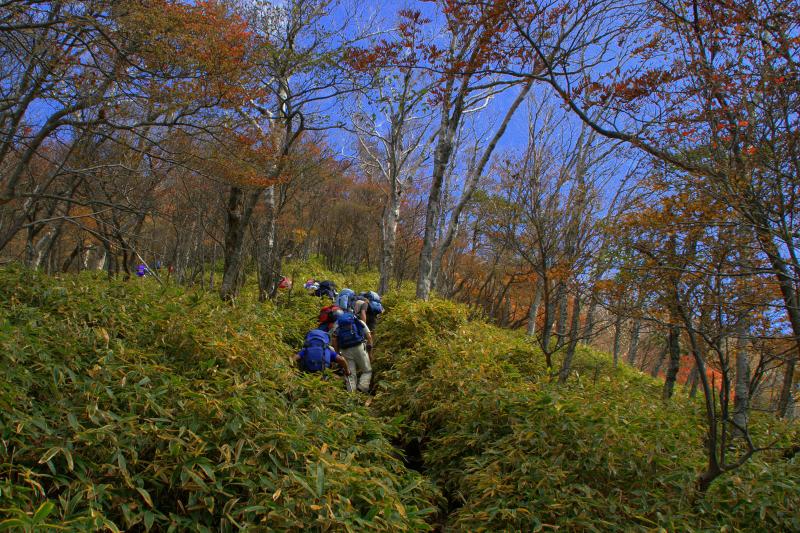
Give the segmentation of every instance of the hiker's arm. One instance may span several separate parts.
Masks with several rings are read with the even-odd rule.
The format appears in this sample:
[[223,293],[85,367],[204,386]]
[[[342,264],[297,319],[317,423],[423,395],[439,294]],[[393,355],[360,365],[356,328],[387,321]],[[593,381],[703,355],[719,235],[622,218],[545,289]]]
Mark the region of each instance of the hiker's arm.
[[338,337],[336,336],[332,336],[331,341],[331,346],[336,354],[338,355],[339,353]]
[[371,359],[373,348],[373,341],[371,332],[367,331],[365,335],[366,343],[366,350],[369,358]]
[[340,355],[337,354],[335,360],[338,364],[344,371],[345,375],[347,376],[351,375],[351,371],[350,370],[346,359]]

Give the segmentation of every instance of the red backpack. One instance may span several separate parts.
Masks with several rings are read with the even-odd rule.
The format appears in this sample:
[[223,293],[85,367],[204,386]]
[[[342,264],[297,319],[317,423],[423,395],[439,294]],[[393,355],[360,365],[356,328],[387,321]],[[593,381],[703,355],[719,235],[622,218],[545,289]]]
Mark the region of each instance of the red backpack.
[[318,320],[320,324],[324,324],[334,322],[338,314],[337,311],[341,313],[341,308],[335,305],[331,305],[322,308],[319,315]]

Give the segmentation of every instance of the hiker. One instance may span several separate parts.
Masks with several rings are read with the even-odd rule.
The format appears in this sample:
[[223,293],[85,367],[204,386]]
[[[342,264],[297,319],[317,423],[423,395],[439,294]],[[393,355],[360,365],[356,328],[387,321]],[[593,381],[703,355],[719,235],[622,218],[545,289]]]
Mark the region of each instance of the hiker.
[[329,305],[331,306],[326,306],[321,309],[318,318],[318,322],[319,324],[316,329],[329,333],[333,325],[343,313],[339,307],[335,305]]
[[335,301],[337,297],[336,284],[332,281],[326,280],[319,282],[318,287],[315,291],[313,295],[320,297],[326,297],[330,298]]
[[381,303],[380,295],[373,291],[367,291],[360,294],[354,305],[354,312],[369,328],[371,332],[375,332],[376,323],[378,315],[383,313],[384,309]]
[[350,312],[345,312],[338,318],[330,332],[333,348],[335,352],[342,355],[347,362],[351,373],[345,377],[346,388],[350,392],[357,391],[368,394],[372,372],[369,354],[365,348],[365,344],[372,345],[372,339],[370,331],[367,325]]
[[308,332],[305,339],[304,346],[294,357],[303,371],[311,373],[318,372],[322,372],[331,366],[335,361],[342,370],[347,378],[351,373],[347,361],[330,346],[330,338],[327,332],[315,329]]

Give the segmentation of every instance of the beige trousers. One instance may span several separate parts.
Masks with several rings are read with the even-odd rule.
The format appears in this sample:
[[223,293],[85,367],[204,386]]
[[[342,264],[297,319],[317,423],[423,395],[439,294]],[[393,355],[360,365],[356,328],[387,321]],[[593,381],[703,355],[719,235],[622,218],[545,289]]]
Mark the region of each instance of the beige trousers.
[[342,356],[347,360],[348,366],[351,372],[350,376],[345,376],[345,382],[347,390],[351,392],[357,390],[364,393],[369,392],[370,384],[372,373],[369,357],[364,344],[359,345],[341,350]]

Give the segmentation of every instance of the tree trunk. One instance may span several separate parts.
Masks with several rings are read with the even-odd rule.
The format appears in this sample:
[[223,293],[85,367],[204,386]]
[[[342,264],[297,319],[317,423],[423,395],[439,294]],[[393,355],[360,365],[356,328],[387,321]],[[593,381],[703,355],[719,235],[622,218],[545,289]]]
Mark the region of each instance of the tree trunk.
[[[40,242],[36,244],[39,251],[39,265],[43,261],[48,261],[52,263],[54,249],[61,239],[61,235],[64,227],[64,219],[61,219],[57,224],[55,230],[49,233],[47,239],[44,243]],[[54,271],[50,268],[50,272]]]
[[583,336],[587,344],[590,343],[594,333],[595,321],[595,317],[597,305],[597,301],[593,293],[588,297],[590,298],[589,305],[586,315],[586,320],[585,331]]
[[217,244],[215,241],[213,248],[210,268],[209,281],[209,290],[214,290],[214,282],[216,262],[217,248]]
[[690,390],[689,395],[690,398],[694,398],[696,397],[699,379],[699,371],[696,365],[695,366],[691,373],[689,383]]
[[617,314],[615,321],[614,331],[613,346],[613,365],[615,369],[618,365],[619,357],[621,340],[622,322],[622,318],[621,314]]
[[790,356],[786,363],[783,378],[783,384],[777,407],[778,415],[782,417],[789,418],[793,413],[794,407],[793,386],[796,363],[796,359],[794,356]]
[[535,290],[529,313],[527,331],[527,335],[532,337],[535,336],[536,330],[536,323],[539,309],[542,297],[542,281],[538,277],[535,286]]
[[580,335],[580,299],[578,294],[575,295],[570,325],[569,342],[559,375],[559,383],[563,384],[567,381]]
[[668,341],[664,346],[657,359],[655,364],[652,369],[650,374],[653,378],[657,377],[659,373],[669,351],[669,346]]
[[561,348],[566,343],[567,339],[568,299],[568,295],[565,284],[562,282],[558,285],[557,294],[558,318],[556,322],[556,330],[557,340],[556,349]]
[[230,190],[226,216],[226,224],[224,246],[224,264],[223,277],[220,289],[220,295],[223,300],[232,301],[237,297],[240,286],[243,262],[243,251],[246,232],[254,208],[261,192],[247,192],[233,185]]
[[461,197],[453,210],[445,235],[441,239],[432,267],[440,271],[443,257],[450,247],[458,232],[461,214],[466,206],[471,200],[477,188],[480,178],[494,151],[499,141],[503,136],[510,121],[532,87],[533,80],[529,80],[523,87],[506,112],[502,121],[481,155],[480,159],[474,167],[469,170]]
[[272,295],[276,285],[275,280],[278,273],[275,270],[275,256],[276,222],[277,215],[274,186],[270,186],[265,190],[266,220],[264,226],[263,234],[257,243],[259,270],[259,301],[264,302]]
[[542,332],[542,336],[540,344],[546,359],[546,364],[549,372],[552,368],[552,353],[550,349],[550,340],[554,319],[555,303],[555,299],[553,298],[552,291],[546,284],[543,290],[544,291],[545,307],[544,320]]
[[72,264],[84,248],[84,244],[82,239],[78,241],[68,257],[67,258],[62,265],[61,270],[62,273],[67,273]]
[[671,398],[674,392],[674,387],[680,367],[680,327],[672,324],[669,328],[668,341],[669,355],[667,372],[666,373],[664,387],[662,396],[664,400]]
[[115,274],[116,270],[115,266],[116,260],[115,253],[106,235],[105,234],[102,243],[105,252],[104,255],[105,259],[104,262],[104,266],[107,272],[108,279],[112,279]]
[[640,334],[642,321],[641,318],[634,319],[634,320],[631,332],[631,338],[627,356],[626,359],[629,365],[633,366],[636,360],[638,345]]
[[[433,250],[436,233],[436,226],[440,209],[442,186],[446,165],[438,156],[434,166],[433,177],[427,205],[422,248],[420,254],[419,269],[416,292],[416,298],[424,300],[429,300],[432,281]],[[437,152],[446,150],[437,146]]]
[[[422,248],[420,253],[419,268],[416,291],[416,298],[424,300],[429,299],[432,285],[434,243],[436,238],[438,217],[441,213],[441,206],[442,186],[452,154],[454,141],[463,113],[466,97],[469,90],[469,77],[461,80],[461,85],[454,99],[451,101],[449,94],[443,101],[439,131],[439,136],[434,154],[431,187],[427,204]],[[451,80],[447,92],[453,87]]]
[[394,263],[398,222],[400,214],[401,196],[396,183],[390,185],[389,203],[385,206],[382,224],[382,243],[380,263],[380,278],[378,290],[378,294],[384,294],[389,290],[394,267]]
[[734,427],[733,434],[742,437],[746,436],[748,423],[749,395],[750,374],[747,347],[747,340],[744,335],[746,332],[746,327],[744,331],[740,331],[740,335],[737,340],[735,365],[736,363],[734,410],[733,417]]

